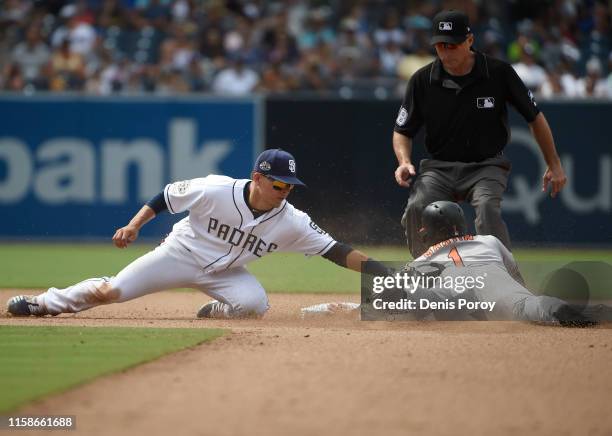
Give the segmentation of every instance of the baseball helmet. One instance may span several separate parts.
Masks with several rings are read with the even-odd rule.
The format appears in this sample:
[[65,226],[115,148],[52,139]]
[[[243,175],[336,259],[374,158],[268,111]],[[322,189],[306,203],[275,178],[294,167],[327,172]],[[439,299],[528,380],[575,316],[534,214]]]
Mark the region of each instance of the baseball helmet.
[[422,214],[422,226],[419,232],[423,242],[428,246],[432,245],[451,238],[465,235],[467,232],[467,228],[464,215],[460,206],[456,203],[449,201],[437,201],[427,205]]

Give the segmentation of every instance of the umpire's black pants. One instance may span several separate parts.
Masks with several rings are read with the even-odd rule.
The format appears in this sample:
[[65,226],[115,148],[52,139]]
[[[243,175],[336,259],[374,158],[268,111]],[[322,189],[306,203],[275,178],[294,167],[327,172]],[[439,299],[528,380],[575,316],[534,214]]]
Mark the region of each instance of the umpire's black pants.
[[511,249],[510,239],[507,227],[501,216],[501,204],[503,193],[506,189],[508,176],[511,168],[511,163],[507,158],[500,156],[473,163],[451,162],[428,159],[421,160],[419,172],[412,185],[409,199],[401,221],[405,231],[409,248],[415,259],[429,248],[424,245],[417,231],[421,228],[421,215],[424,208],[432,202],[441,200],[454,201],[469,201],[475,209],[475,227],[478,234],[493,235],[502,241],[507,248]]

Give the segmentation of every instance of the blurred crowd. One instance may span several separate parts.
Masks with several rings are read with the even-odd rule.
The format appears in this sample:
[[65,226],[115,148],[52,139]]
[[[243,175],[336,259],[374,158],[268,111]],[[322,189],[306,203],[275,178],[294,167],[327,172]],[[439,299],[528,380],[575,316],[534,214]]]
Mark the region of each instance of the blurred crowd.
[[68,91],[99,95],[138,93],[152,93],[164,95],[203,92],[226,95],[243,95],[255,92],[276,93],[298,92],[335,93],[345,97],[364,95],[384,98],[402,95],[406,82],[416,70],[433,60],[434,53],[428,42],[432,17],[443,8],[460,8],[469,15],[476,39],[475,49],[509,61],[527,85],[542,98],[612,98],[612,33],[611,28],[612,0],[498,0],[424,1],[356,0],[352,1],[180,0],[0,0],[0,88],[6,91],[32,93],[41,91],[62,92]]

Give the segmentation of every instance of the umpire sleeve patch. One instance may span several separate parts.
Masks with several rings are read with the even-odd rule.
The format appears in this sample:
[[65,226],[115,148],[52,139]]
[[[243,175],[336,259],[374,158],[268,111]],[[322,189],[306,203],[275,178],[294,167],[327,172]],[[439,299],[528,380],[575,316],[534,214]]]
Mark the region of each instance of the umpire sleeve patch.
[[396,120],[396,124],[401,127],[405,125],[408,118],[408,114],[407,110],[403,107],[401,107]]
[[530,100],[534,107],[537,107],[537,103],[536,102],[533,94],[531,90],[528,90],[528,96]]

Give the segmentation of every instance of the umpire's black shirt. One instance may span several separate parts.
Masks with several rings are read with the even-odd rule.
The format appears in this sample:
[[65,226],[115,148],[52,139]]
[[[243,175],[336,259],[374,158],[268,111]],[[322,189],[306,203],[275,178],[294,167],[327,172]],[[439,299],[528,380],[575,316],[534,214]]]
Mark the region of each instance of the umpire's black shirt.
[[395,124],[394,131],[412,138],[416,135],[421,126],[425,125],[425,145],[432,158],[445,161],[476,162],[498,155],[508,142],[510,135],[506,102],[512,104],[528,123],[533,122],[539,111],[531,93],[526,87],[510,65],[475,51],[475,62],[472,71],[464,76],[453,76],[445,71],[439,58],[416,72],[409,81],[403,102]]

